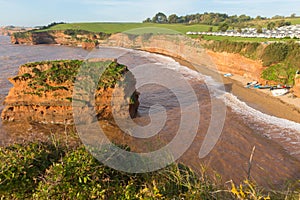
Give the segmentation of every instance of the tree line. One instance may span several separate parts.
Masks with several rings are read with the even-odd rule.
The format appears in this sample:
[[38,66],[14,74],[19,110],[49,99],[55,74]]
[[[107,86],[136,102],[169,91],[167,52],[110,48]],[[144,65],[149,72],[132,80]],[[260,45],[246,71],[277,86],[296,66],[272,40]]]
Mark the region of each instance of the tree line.
[[[203,24],[215,26],[221,26],[225,27],[228,26],[245,27],[245,23],[255,20],[263,20],[274,19],[278,20],[274,22],[269,22],[267,25],[269,30],[279,27],[292,24],[289,22],[284,21],[287,17],[277,15],[271,18],[268,18],[260,16],[253,18],[244,14],[240,15],[229,15],[227,14],[210,12],[210,13],[206,12],[202,14],[194,14],[182,16],[177,16],[176,14],[172,14],[168,16],[162,12],[158,12],[156,15],[143,21],[143,23],[154,23],[185,24]],[[289,18],[295,18],[297,14],[293,13]]]

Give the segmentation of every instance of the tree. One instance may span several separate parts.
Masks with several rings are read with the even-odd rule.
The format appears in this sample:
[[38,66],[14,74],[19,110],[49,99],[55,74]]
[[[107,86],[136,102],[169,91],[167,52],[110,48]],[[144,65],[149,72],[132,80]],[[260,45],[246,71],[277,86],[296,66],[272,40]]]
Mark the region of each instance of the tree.
[[296,16],[295,12],[294,14],[293,12],[290,17],[293,18],[297,17]]
[[147,18],[147,19],[142,22],[144,23],[151,23],[152,22],[150,18]]
[[288,26],[291,25],[291,22],[287,22],[284,20],[279,20],[281,21],[276,21],[275,24],[276,27]]
[[247,15],[243,14],[239,16],[238,19],[239,22],[244,22],[252,20],[251,19],[251,17],[249,16],[245,16]]
[[209,27],[208,30],[208,32],[212,32],[213,31],[213,27]]
[[276,15],[271,18],[273,19],[284,19],[284,16]]
[[258,20],[262,20],[262,17],[258,15],[258,17],[257,15],[255,19]]
[[257,31],[257,33],[263,33],[262,27],[260,26],[258,26]]
[[218,30],[222,32],[226,32],[228,30],[229,26],[227,23],[222,23],[218,28]]
[[275,23],[273,22],[271,22],[267,24],[267,29],[269,30],[273,30],[275,27]]
[[173,14],[168,17],[168,22],[171,23],[177,23],[179,18],[176,14]]
[[168,22],[167,17],[164,13],[160,12],[158,13],[153,17],[152,22],[155,23],[167,23]]

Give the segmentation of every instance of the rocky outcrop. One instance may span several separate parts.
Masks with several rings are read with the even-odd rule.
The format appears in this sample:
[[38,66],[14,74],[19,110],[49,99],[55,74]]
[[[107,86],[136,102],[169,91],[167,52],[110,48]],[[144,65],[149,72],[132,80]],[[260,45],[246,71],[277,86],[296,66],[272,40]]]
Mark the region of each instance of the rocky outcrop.
[[300,97],[300,73],[298,72],[295,77],[295,84],[293,88],[293,91],[294,95],[297,95],[295,96]]
[[[41,123],[64,124],[74,124],[72,102],[75,76],[74,77],[83,61],[54,61],[52,62],[44,62],[27,64],[20,67],[19,72],[17,76],[9,79],[13,86],[5,100],[5,107],[2,113],[1,117],[3,121],[32,121]],[[126,86],[118,86],[116,83],[116,78],[122,78],[121,75],[128,71],[127,67],[119,65],[113,60],[107,60],[112,62],[114,67],[118,69],[115,74],[106,76],[99,81],[100,85],[95,93],[95,111],[98,119],[113,119],[112,112],[126,113],[123,116],[128,116],[135,117],[138,106],[138,93],[134,92],[132,96],[126,97]],[[112,98],[116,91],[119,96],[114,96],[114,108],[112,108]],[[106,61],[97,61],[97,63],[108,62]],[[132,84],[136,84],[133,80]]]

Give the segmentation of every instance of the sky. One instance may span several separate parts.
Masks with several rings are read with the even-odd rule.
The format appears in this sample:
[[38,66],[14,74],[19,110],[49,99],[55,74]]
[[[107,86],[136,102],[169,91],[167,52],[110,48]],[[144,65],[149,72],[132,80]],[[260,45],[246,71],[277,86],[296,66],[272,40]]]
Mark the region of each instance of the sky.
[[293,13],[300,17],[300,0],[28,0],[0,0],[0,26],[8,25],[23,26],[35,26],[46,25],[55,22],[141,22],[148,17],[152,18],[157,12],[162,12],[168,15],[176,13],[179,16],[183,15],[210,12],[214,12],[225,13],[231,15],[238,15],[245,14],[254,17],[258,16],[271,17],[277,15],[289,16]]

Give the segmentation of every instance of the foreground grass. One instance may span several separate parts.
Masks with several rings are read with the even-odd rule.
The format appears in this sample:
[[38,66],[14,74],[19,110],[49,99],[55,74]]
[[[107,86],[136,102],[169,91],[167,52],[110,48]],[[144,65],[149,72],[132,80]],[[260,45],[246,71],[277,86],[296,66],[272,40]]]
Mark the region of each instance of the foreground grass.
[[242,185],[237,186],[230,182],[227,184],[222,184],[218,178],[209,178],[204,171],[201,175],[197,175],[190,169],[180,164],[173,164],[161,170],[154,172],[142,174],[130,174],[117,171],[103,165],[88,153],[81,144],[70,146],[55,139],[50,142],[35,142],[24,144],[17,144],[7,147],[0,148],[0,199],[271,199],[299,199],[299,192],[288,188],[285,192],[271,191],[265,191],[246,180]]

